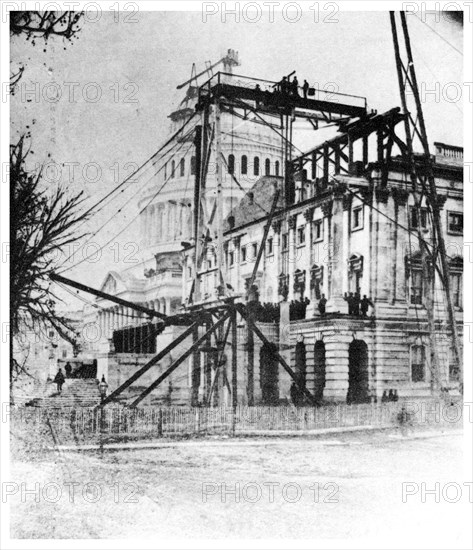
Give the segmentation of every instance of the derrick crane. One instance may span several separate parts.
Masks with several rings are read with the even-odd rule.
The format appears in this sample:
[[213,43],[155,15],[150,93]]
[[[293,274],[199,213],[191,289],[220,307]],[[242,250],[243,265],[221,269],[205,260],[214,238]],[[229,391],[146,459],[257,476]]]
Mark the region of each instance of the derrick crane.
[[[461,380],[463,375],[462,361],[457,327],[451,293],[449,267],[439,207],[440,203],[435,182],[432,158],[430,153],[428,139],[419,91],[405,12],[399,12],[404,42],[404,53],[401,50],[396,21],[396,12],[390,11],[390,18],[395,54],[397,73],[404,119],[407,150],[404,154],[409,169],[411,184],[414,192],[416,213],[419,221],[421,204],[423,197],[431,212],[433,235],[433,247],[428,247],[419,232],[419,244],[421,251],[423,270],[428,284],[426,310],[428,320],[433,378],[433,384],[439,380],[439,363],[437,346],[435,341],[434,292],[435,272],[437,272],[443,286],[446,302],[448,319],[452,340],[452,345]],[[414,141],[416,137],[422,148],[421,159],[416,158],[414,151]],[[407,91],[413,94],[415,105],[412,113],[407,103]]]

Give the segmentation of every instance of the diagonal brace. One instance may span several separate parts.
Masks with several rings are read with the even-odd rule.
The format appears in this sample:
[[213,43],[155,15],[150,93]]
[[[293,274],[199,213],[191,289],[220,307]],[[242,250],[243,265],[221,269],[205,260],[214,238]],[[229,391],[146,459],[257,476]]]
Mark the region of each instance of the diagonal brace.
[[236,304],[236,307],[240,314],[247,322],[249,327],[259,338],[263,343],[269,346],[269,350],[290,376],[301,392],[315,405],[317,405],[317,401],[313,395],[306,389],[306,387],[300,384],[294,372],[279,353],[273,350],[270,342],[261,331],[253,322],[247,314],[242,304]]
[[200,338],[182,355],[160,376],[132,402],[131,407],[135,407],[148,395],[157,387],[184,361],[201,345],[204,341],[228,319],[230,315],[226,313]]

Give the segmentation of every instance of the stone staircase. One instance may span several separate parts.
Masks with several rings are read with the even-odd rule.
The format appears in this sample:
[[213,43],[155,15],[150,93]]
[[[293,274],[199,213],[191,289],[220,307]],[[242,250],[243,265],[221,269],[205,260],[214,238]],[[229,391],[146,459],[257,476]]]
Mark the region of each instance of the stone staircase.
[[34,393],[29,400],[23,401],[26,406],[46,408],[86,407],[94,407],[100,403],[100,394],[96,379],[67,379],[62,388],[62,393],[58,395],[56,384],[50,382],[37,385]]

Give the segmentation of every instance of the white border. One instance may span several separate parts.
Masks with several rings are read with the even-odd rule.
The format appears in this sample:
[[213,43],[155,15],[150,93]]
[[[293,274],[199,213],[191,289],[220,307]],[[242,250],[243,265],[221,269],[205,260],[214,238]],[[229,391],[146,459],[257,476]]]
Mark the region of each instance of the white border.
[[[1,549],[57,549],[69,548],[73,549],[94,548],[127,549],[131,542],[135,548],[237,548],[248,547],[248,541],[228,540],[199,540],[183,539],[149,540],[137,538],[133,540],[17,540],[9,538],[9,509],[2,503],[1,526]],[[465,258],[469,257],[464,266],[465,321],[472,325],[465,328],[464,364],[465,402],[472,403],[472,378],[473,304],[473,216],[469,215],[473,197],[472,133],[473,107],[464,93],[464,145],[465,162],[469,162],[471,170],[465,170],[464,198],[465,202],[465,222],[464,243],[470,243],[471,249],[465,249]],[[318,548],[353,548],[368,549],[409,547],[409,542],[396,537],[403,531],[400,524],[398,533],[387,533],[384,541],[352,540],[289,541],[285,539],[252,541],[251,547],[261,548],[284,549],[288,547],[301,548],[313,548],[316,543]],[[8,186],[5,180],[5,169],[9,156],[9,105],[8,101],[1,103],[0,147],[2,167],[2,184],[0,190],[1,215],[0,220],[1,243],[9,242],[9,216],[8,211],[9,197]],[[445,6],[450,9],[463,5],[465,10],[464,35],[464,82],[472,82],[473,51],[472,24],[466,20],[473,20],[473,7],[471,2],[429,2],[422,2],[423,10],[434,10]],[[340,11],[378,11],[399,10],[413,2],[382,1],[336,1]],[[196,1],[162,2],[146,1],[135,1],[141,11],[200,11],[203,3]],[[2,2],[1,41],[1,75],[2,87],[9,82],[9,38],[8,25],[5,21],[5,5],[15,2]],[[0,279],[1,327],[8,323],[9,283],[9,267],[2,256]],[[5,406],[2,410],[1,451],[1,480],[9,480],[9,427],[4,418]],[[9,403],[9,388],[8,377],[9,353],[8,344],[4,343],[2,330],[1,361],[1,404]],[[472,479],[472,423],[465,425],[465,479]],[[419,547],[419,541],[410,541],[415,547],[436,548],[448,548],[448,525],[446,525],[446,540],[427,540]],[[76,2],[77,8],[99,4],[103,10],[117,5],[116,1],[101,2]],[[21,9],[39,9],[52,2],[36,2],[28,1],[19,3]],[[305,10],[315,2],[298,2]],[[471,533],[471,525],[465,525],[466,536]],[[234,2],[227,2],[227,9],[232,9]],[[128,2],[120,1],[121,7]],[[280,6],[289,3],[280,1]],[[321,1],[320,6],[329,3]],[[240,6],[248,2],[241,1]],[[64,2],[55,2],[57,6]]]

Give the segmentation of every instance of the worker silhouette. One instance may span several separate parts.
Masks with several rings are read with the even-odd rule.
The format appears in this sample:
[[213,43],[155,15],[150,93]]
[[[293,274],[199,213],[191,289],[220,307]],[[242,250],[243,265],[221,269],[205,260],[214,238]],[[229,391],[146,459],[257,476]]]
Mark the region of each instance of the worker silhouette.
[[324,293],[322,296],[319,301],[318,305],[318,309],[321,316],[325,315],[326,311],[326,306],[327,300]]
[[291,92],[294,97],[299,97],[298,88],[298,80],[296,76],[295,75],[291,84]]
[[370,299],[368,299],[366,295],[362,295],[364,296],[360,302],[360,312],[362,317],[366,317],[367,315],[368,309],[370,306],[374,308],[374,305]]
[[308,84],[307,80],[304,80],[303,89],[303,95],[304,99],[307,99],[309,87],[309,82]]
[[347,295],[346,291],[344,295],[344,299],[348,304],[348,314],[351,315],[353,314],[354,310],[354,302],[355,298],[354,297],[353,292],[351,292]]

